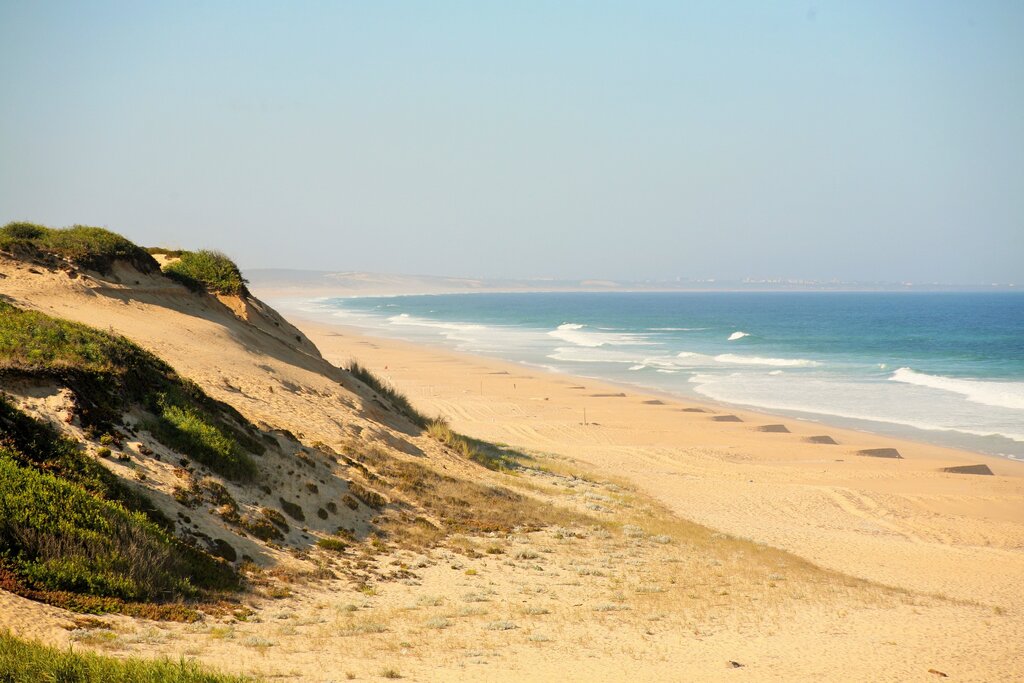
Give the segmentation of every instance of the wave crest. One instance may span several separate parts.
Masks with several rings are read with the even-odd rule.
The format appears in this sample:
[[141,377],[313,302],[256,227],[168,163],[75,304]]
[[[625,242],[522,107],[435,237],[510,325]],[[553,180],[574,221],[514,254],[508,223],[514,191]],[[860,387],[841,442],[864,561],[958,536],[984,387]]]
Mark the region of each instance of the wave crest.
[[735,331],[728,337],[728,341],[735,341],[742,338],[750,336],[749,333],[742,331]]
[[1024,382],[991,381],[955,378],[917,372],[908,367],[900,367],[890,376],[890,380],[958,394],[972,402],[997,407],[1024,410]]
[[783,367],[817,367],[821,365],[819,362],[806,359],[788,359],[764,357],[752,356],[742,356],[734,354],[721,354],[714,357],[715,360],[721,363],[744,365],[757,365]]
[[587,330],[585,325],[573,323],[563,323],[554,330],[547,332],[548,335],[577,346],[583,347],[594,348],[607,345],[611,346],[628,345],[647,345],[651,343],[636,334],[622,333],[612,333],[605,331],[595,331]]

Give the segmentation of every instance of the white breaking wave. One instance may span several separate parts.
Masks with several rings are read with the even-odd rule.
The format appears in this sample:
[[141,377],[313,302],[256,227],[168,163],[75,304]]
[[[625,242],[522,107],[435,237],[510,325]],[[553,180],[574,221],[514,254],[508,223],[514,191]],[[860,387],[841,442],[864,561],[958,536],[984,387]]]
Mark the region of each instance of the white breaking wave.
[[564,323],[546,334],[577,346],[593,348],[609,345],[646,345],[650,343],[637,335],[626,333],[612,333],[586,330],[584,325],[573,323]]
[[487,329],[483,325],[464,323],[449,323],[433,321],[415,317],[404,313],[386,318],[391,325],[423,327],[450,331],[463,332]]
[[1024,410],[1024,382],[1004,382],[954,378],[917,372],[908,367],[900,367],[890,376],[890,380],[954,393],[964,396],[968,401],[996,407]]
[[765,357],[749,356],[742,356],[734,354],[721,354],[714,357],[714,360],[722,363],[742,365],[756,365],[786,367],[817,367],[821,364],[816,361],[805,359],[786,359]]
[[547,354],[547,358],[558,361],[580,363],[614,363],[636,365],[643,360],[635,354],[607,349],[575,347],[558,347],[551,353]]
[[902,383],[891,384],[889,391],[881,390],[876,383],[850,378],[842,379],[794,374],[775,376],[736,372],[732,375],[697,373],[688,379],[698,394],[720,401],[771,410],[788,410],[860,420],[901,425],[929,431],[946,431],[985,437],[1000,436],[1024,444],[1024,427],[1016,410],[993,406],[969,408],[960,395],[949,392],[938,392],[928,399],[908,393],[916,390]]
[[697,328],[675,327],[655,327],[653,328],[647,328],[648,330],[653,331],[703,331],[709,329],[705,327]]
[[737,331],[728,336],[728,341],[734,341],[740,339],[744,337],[750,336],[749,333],[741,331]]

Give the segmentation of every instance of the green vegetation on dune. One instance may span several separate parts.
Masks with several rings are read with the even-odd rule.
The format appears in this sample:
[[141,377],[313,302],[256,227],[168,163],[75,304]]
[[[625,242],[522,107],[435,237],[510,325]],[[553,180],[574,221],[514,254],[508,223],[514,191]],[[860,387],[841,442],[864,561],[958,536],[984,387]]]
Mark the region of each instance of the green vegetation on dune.
[[0,565],[14,574],[19,585],[14,591],[89,611],[117,610],[119,605],[102,600],[74,599],[47,594],[61,592],[132,602],[165,602],[198,596],[200,589],[227,590],[239,588],[238,580],[231,568],[173,538],[140,513],[130,512],[118,504],[92,496],[83,489],[47,473],[19,466],[6,449],[0,449]]
[[194,663],[182,661],[174,662],[167,660],[117,659],[88,652],[77,652],[46,646],[36,642],[19,639],[7,632],[0,632],[0,680],[4,683],[36,683],[40,681],[58,681],[66,683],[107,683],[114,680],[120,683],[242,683],[250,679],[205,671]]
[[64,259],[81,267],[103,273],[109,273],[115,261],[120,260],[128,262],[141,272],[154,272],[158,270],[158,264],[147,252],[122,236],[103,228],[77,225],[67,228],[57,229],[26,222],[11,222],[0,229],[0,250],[22,257],[38,257],[49,255]]
[[[238,575],[227,565],[171,536],[162,515],[145,514],[131,509],[154,509],[140,494],[130,492],[116,477],[80,452],[74,444],[49,427],[21,413],[4,399],[0,399],[0,580],[3,587],[26,596],[86,612],[133,611],[124,603],[165,602],[200,596],[201,592],[239,589]],[[187,617],[186,609],[167,612],[141,610],[150,616]]]
[[[194,290],[205,290],[222,294],[248,295],[246,282],[237,266],[232,260],[222,253],[210,250],[201,250],[196,252],[186,251],[172,252],[179,257],[163,267],[164,273]],[[165,251],[168,255],[173,253]]]
[[514,470],[520,467],[519,460],[525,458],[523,454],[507,448],[503,448],[490,443],[470,438],[455,432],[444,418],[439,417],[429,423],[427,430],[428,435],[453,450],[458,454],[489,469],[500,471]]
[[33,468],[56,476],[83,489],[90,494],[102,499],[117,502],[129,510],[143,513],[162,528],[170,528],[171,522],[148,499],[129,488],[115,475],[92,458],[88,456],[72,441],[59,435],[53,427],[32,418],[15,408],[7,399],[0,395],[0,448],[19,465]]
[[237,411],[208,397],[196,384],[180,377],[163,361],[124,338],[80,324],[17,308],[0,301],[0,376],[7,375],[49,379],[68,387],[74,394],[77,412],[84,426],[103,432],[114,429],[125,411],[133,405],[140,405],[155,416],[142,426],[161,442],[194,458],[216,472],[235,479],[245,479],[255,474],[255,465],[247,452],[262,453],[266,448],[244,430],[250,426]]

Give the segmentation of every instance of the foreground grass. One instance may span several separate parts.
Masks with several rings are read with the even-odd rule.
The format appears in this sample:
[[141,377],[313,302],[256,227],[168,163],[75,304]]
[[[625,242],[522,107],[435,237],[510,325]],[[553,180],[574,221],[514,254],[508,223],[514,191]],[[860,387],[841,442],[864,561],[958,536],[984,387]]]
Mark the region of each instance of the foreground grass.
[[[164,267],[163,272],[194,290],[205,290],[222,294],[249,295],[246,282],[236,264],[221,252],[208,250],[182,251],[173,252],[178,258]],[[162,252],[171,256],[172,252]]]
[[194,663],[163,660],[117,659],[87,652],[64,650],[17,638],[6,632],[0,632],[0,683],[36,683],[44,681],[58,681],[62,683],[106,683],[114,681],[121,683],[241,683],[252,679],[205,671]]
[[239,480],[250,478],[257,468],[248,453],[263,453],[264,447],[244,429],[250,425],[235,410],[210,398],[195,384],[180,377],[163,361],[124,338],[80,324],[17,308],[0,301],[0,375],[48,379],[68,387],[74,393],[77,412],[84,426],[100,433],[114,430],[125,411],[133,405],[145,407],[154,417],[142,426],[165,445],[188,454],[222,475]]
[[26,222],[11,222],[0,229],[0,250],[24,257],[56,256],[82,267],[102,273],[109,273],[115,261],[121,260],[130,263],[141,272],[149,273],[159,270],[156,261],[144,250],[122,236],[103,228],[77,225],[62,230]]

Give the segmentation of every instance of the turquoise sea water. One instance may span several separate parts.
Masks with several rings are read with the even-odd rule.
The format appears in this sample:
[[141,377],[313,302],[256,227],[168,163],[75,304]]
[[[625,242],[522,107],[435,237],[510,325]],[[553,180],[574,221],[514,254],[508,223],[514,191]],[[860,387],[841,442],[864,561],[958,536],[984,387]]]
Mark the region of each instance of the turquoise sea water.
[[559,293],[435,295],[329,299],[306,303],[306,309],[382,335],[445,345],[466,352],[488,355],[559,371],[848,426],[1024,459],[1024,293],[708,293]]

